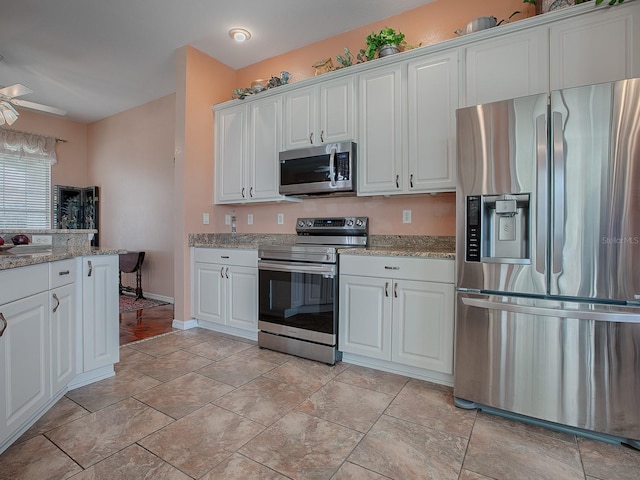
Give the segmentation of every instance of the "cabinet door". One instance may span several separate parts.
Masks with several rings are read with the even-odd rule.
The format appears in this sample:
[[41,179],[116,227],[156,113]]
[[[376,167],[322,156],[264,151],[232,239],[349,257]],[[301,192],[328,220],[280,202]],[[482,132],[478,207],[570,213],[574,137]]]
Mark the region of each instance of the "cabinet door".
[[227,325],[254,332],[257,332],[258,307],[258,268],[230,266],[225,274],[225,281],[227,284]]
[[640,45],[638,41],[640,37],[640,6],[635,2],[610,8],[602,8],[590,15],[583,15],[553,24],[550,29],[550,76],[551,90],[612,81],[640,76]]
[[392,361],[404,364],[449,374],[453,373],[454,322],[453,311],[453,285],[425,282],[398,280],[393,284],[393,330]]
[[325,82],[320,85],[319,122],[319,131],[315,133],[320,138],[314,143],[331,143],[349,140],[354,140],[355,128],[354,123],[355,109],[354,76],[348,76],[329,82]]
[[404,186],[402,166],[403,162],[403,121],[405,110],[403,106],[402,83],[402,66],[393,65],[370,71],[359,76],[358,92],[359,98],[358,106],[359,113],[358,194],[388,194],[401,193]]
[[194,272],[194,295],[193,316],[198,319],[205,320],[221,324],[225,324],[224,313],[224,296],[223,292],[224,284],[224,272],[225,266],[220,264],[202,263],[195,263]]
[[75,375],[75,339],[76,305],[75,284],[73,283],[55,289],[50,292],[49,304],[50,308],[50,337],[51,359],[50,365],[51,373],[51,398],[61,391],[68,385]]
[[455,190],[456,182],[456,121],[455,114],[458,104],[458,71],[457,52],[453,51],[428,57],[408,63],[408,111],[409,117],[408,126],[409,137],[408,192],[413,193],[443,190]]
[[392,303],[390,298],[391,284],[389,280],[377,278],[346,275],[340,275],[340,305],[339,350],[343,352],[357,354],[384,360],[391,360],[391,309]]
[[216,203],[241,201],[248,197],[245,178],[246,139],[247,119],[247,109],[244,104],[215,112],[215,195]]
[[249,106],[248,153],[248,199],[253,200],[275,199],[280,198],[279,191],[279,168],[278,155],[281,149],[282,141],[282,109],[281,96],[277,95],[261,100],[253,101]]
[[548,30],[546,26],[532,27],[526,31],[500,36],[489,40],[473,43],[464,50],[464,61],[465,69],[462,106],[468,106],[486,103],[512,98],[548,92],[549,59],[548,52]]
[[49,363],[50,354],[49,339],[49,309],[48,292],[44,292],[20,300],[2,305],[0,311],[7,322],[7,326],[0,340],[0,443],[6,439],[39,410],[50,398],[50,386]]
[[320,140],[316,134],[317,91],[317,87],[313,86],[311,87],[298,89],[284,94],[285,115],[284,128],[285,126],[284,139],[284,146],[286,150],[309,147],[310,146],[319,144]]
[[119,341],[118,282],[119,260],[117,255],[95,255],[82,258],[83,266],[82,294],[83,298],[83,368],[84,372],[90,371],[97,368],[114,364],[119,361]]

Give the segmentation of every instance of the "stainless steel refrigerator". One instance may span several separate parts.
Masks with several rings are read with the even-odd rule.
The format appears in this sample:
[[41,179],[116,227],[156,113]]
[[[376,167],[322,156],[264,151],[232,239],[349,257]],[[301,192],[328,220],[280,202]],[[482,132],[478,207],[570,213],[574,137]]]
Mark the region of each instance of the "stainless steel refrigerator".
[[540,420],[583,430],[583,434],[611,436],[638,447],[640,441],[640,79],[568,89],[457,110],[458,151],[457,228],[457,293],[454,397],[458,406],[515,413],[530,421]]

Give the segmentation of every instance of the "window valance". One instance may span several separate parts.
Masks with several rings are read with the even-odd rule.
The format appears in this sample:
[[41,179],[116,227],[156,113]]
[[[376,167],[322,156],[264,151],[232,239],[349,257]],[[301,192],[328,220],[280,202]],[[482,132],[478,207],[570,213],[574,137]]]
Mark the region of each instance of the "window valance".
[[47,162],[51,165],[55,164],[57,161],[55,150],[56,138],[50,137],[7,129],[0,128],[0,155],[15,156],[23,159]]

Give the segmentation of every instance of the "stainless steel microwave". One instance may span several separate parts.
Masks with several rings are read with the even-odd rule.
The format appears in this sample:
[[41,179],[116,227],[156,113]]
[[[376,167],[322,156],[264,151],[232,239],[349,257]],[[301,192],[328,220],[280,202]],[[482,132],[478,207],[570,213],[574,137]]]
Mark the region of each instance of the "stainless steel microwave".
[[279,156],[280,166],[280,185],[279,192],[283,195],[317,195],[338,192],[356,192],[356,175],[357,145],[353,142],[342,142],[280,152]]

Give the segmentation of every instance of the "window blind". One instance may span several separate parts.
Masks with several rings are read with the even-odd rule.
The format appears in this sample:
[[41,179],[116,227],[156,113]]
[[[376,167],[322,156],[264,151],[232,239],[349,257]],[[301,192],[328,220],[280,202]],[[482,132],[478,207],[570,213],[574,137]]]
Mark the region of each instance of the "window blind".
[[0,153],[0,228],[51,229],[51,161],[42,159],[27,159],[21,156]]

